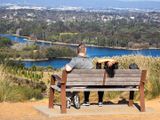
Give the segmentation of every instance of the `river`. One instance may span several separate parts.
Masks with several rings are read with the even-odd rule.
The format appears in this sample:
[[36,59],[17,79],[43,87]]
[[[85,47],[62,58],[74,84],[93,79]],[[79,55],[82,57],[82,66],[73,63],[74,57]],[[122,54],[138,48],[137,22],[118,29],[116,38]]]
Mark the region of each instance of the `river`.
[[[140,55],[156,57],[160,57],[160,49],[150,49],[134,50],[119,49],[100,47],[87,47],[87,56],[90,57],[103,57],[107,56],[111,57],[115,56],[130,55]],[[53,59],[55,60],[39,61],[34,62],[36,61],[26,61],[22,63],[24,63],[26,67],[30,67],[34,65],[37,66],[52,66],[54,68],[61,68],[71,60],[68,59]],[[0,36],[3,36],[8,38],[12,40],[13,41],[22,43],[26,43],[29,42],[26,38],[22,37],[17,37],[12,35],[4,34],[0,34]],[[52,44],[46,43],[38,42],[35,44],[46,46],[50,45]],[[74,46],[69,46],[72,47]]]

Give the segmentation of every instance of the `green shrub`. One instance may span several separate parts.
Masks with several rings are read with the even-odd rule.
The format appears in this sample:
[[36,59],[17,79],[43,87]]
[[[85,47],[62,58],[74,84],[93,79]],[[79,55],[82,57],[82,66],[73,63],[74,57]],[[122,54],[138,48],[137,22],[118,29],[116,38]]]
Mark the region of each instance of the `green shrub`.
[[35,89],[30,87],[22,86],[12,85],[12,83],[10,81],[6,80],[7,81],[0,82],[0,102],[8,101],[15,102],[20,101],[29,100],[33,98],[38,99],[42,99],[43,97],[41,93],[41,90],[39,89]]
[[150,80],[147,85],[146,88],[146,92],[148,100],[149,99],[155,98],[160,95],[160,82],[159,78],[156,77],[158,76],[153,76],[153,75],[149,77],[150,79]]
[[43,97],[41,93],[41,90],[40,89],[36,89],[26,86],[15,86],[15,90],[16,88],[18,92],[19,90],[20,94],[23,94],[23,100],[29,100],[33,98],[38,99],[42,99]]
[[76,54],[74,50],[70,48],[62,46],[56,47],[58,46],[54,47],[51,47],[47,48],[46,55],[47,58],[52,59],[58,57],[72,57],[76,56]]
[[10,78],[8,74],[5,73],[4,67],[0,66],[0,75],[1,73],[0,82],[0,102],[9,101],[14,102],[28,100],[33,98],[38,99],[42,99],[43,97],[41,93],[41,89],[40,88],[38,89],[27,86],[19,86],[14,83],[12,79],[13,78]]
[[5,47],[11,46],[12,45],[12,41],[9,39],[4,37],[0,37],[0,48]]
[[16,89],[14,88],[16,87],[12,86],[10,81],[8,80],[4,80],[6,81],[1,81],[0,84],[0,102],[7,101],[14,101],[12,102],[21,101],[24,99],[24,96],[20,93],[21,92]]

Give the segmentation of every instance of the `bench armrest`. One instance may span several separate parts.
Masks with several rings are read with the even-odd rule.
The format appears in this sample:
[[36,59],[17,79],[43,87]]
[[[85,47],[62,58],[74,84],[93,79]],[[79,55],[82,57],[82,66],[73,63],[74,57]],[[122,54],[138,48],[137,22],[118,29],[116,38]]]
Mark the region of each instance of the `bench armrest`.
[[58,75],[52,75],[52,79],[55,81],[59,81],[60,83],[61,79]]
[[51,85],[55,85],[55,81],[56,82],[59,84],[61,84],[61,78],[57,75],[52,75],[51,78]]

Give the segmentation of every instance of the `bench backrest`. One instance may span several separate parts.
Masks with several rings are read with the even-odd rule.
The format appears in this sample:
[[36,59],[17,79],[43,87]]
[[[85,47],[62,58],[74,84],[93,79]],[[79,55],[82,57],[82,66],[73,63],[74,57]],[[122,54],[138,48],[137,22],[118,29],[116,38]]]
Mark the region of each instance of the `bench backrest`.
[[83,69],[74,69],[74,70],[67,74],[66,75],[66,86],[103,86],[101,85],[108,86],[120,86],[118,85],[127,86],[136,86],[140,85],[140,81],[145,81],[146,74],[146,70],[130,69],[119,69],[115,70],[114,75],[115,76],[111,78],[109,77],[104,69],[89,69],[91,70]]
[[131,86],[133,85],[136,86],[140,85],[141,78],[142,72],[141,70],[135,69],[134,70],[128,69],[119,69],[115,70],[114,78],[113,76],[112,78],[106,77],[105,84],[106,85],[116,85],[114,86],[118,85],[128,86],[132,85]]
[[67,75],[67,81],[66,85],[68,86],[72,85],[70,86],[75,85],[80,86],[95,85],[102,85],[102,83],[104,76],[105,70],[103,69],[89,69],[91,70],[83,69],[74,69],[72,72]]

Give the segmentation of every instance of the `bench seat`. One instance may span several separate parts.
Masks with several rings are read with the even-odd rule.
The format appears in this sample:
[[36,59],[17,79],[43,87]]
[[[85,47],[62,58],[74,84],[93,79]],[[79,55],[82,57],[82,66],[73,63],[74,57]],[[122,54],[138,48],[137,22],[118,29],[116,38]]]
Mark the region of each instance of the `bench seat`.
[[[103,88],[99,87],[95,88],[97,87],[87,87],[89,88],[85,87],[76,87],[66,88],[66,92],[73,92],[88,91],[138,91],[139,89],[140,88],[129,87],[131,86],[125,87],[118,87],[112,86],[114,87],[106,87],[104,88],[102,87]],[[60,87],[56,85],[51,85],[51,89],[52,88],[58,91],[59,93],[61,91],[61,87]]]

